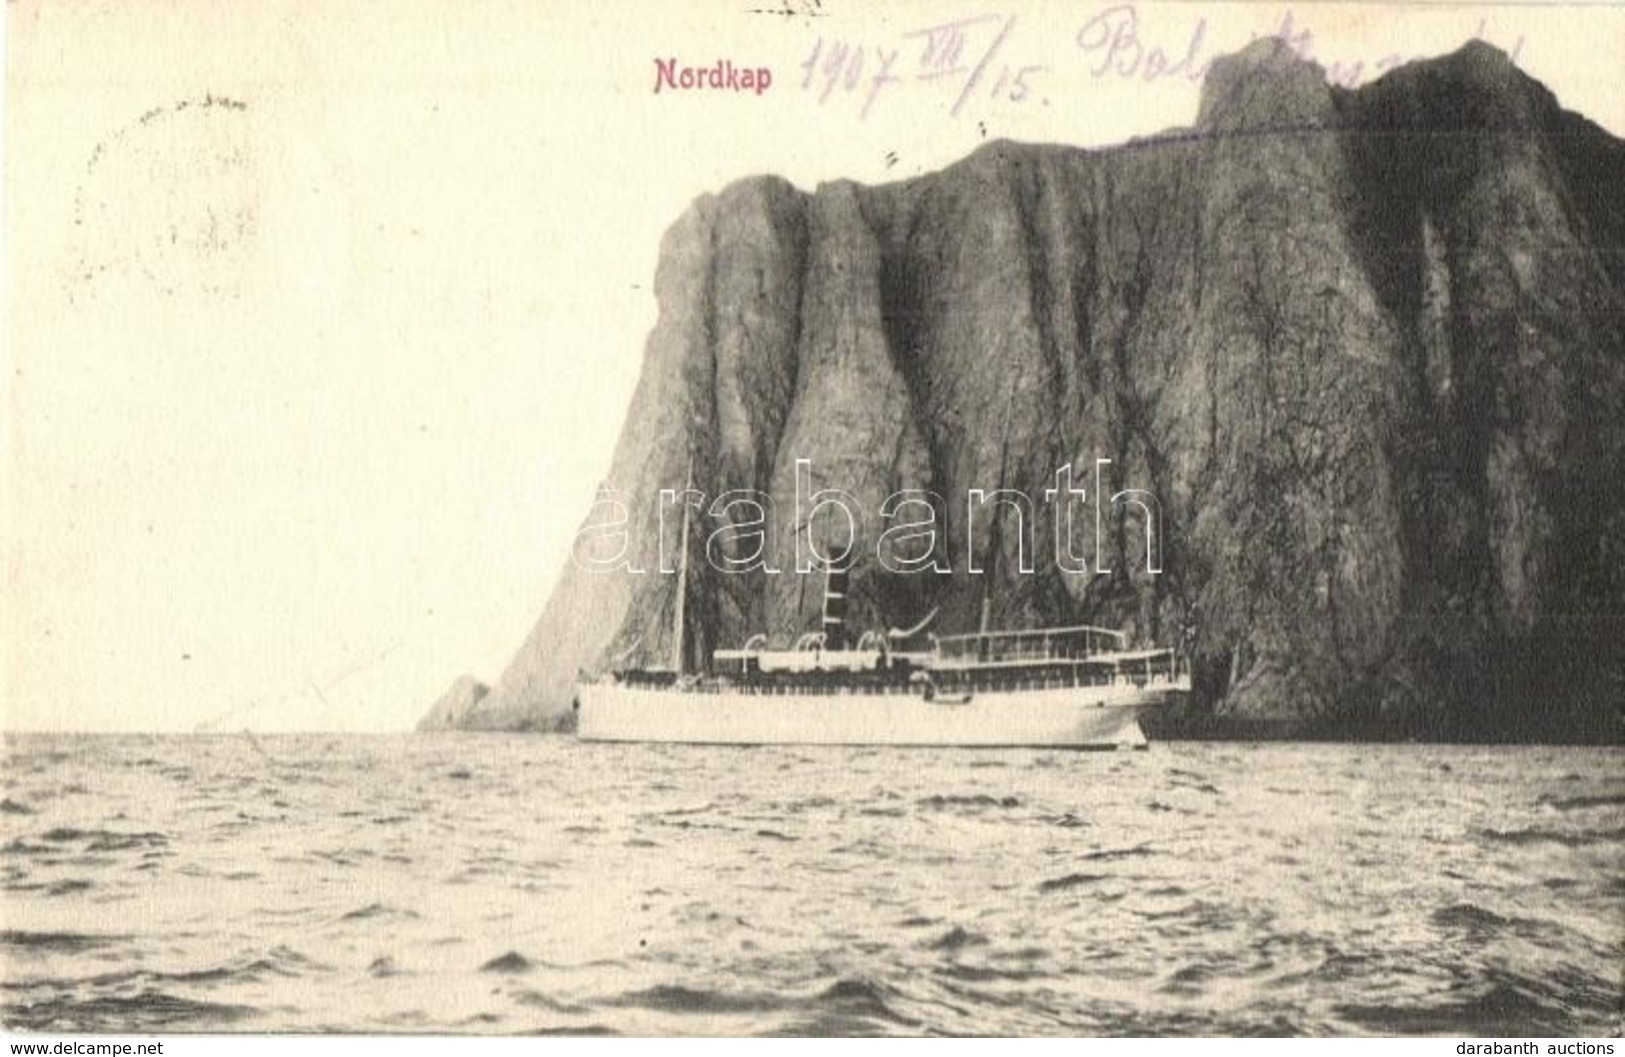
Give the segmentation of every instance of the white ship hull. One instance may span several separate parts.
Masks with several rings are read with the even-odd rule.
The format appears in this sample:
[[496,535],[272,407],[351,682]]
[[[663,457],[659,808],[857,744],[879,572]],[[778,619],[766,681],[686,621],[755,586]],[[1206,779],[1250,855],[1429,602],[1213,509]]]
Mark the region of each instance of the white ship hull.
[[1143,686],[1127,681],[1106,685],[1068,688],[984,691],[960,702],[945,696],[929,701],[922,693],[753,693],[637,687],[611,682],[581,684],[578,689],[578,737],[582,740],[754,745],[769,744],[988,747],[1137,748],[1147,745],[1138,716],[1189,688],[1186,680],[1157,680]]

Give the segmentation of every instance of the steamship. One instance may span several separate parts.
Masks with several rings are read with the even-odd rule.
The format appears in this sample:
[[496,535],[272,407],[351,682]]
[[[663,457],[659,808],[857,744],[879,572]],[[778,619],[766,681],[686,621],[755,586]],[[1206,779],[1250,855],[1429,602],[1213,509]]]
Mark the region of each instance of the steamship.
[[978,632],[938,637],[929,631],[936,611],[912,628],[866,632],[854,641],[846,629],[847,569],[826,566],[821,626],[785,648],[770,648],[764,635],[756,635],[739,648],[714,650],[707,671],[684,671],[687,557],[677,570],[672,662],[669,667],[624,668],[578,685],[575,700],[577,737],[589,741],[759,745],[774,744],[980,747],[1145,748],[1142,714],[1176,701],[1190,690],[1190,673],[1176,649],[1131,647],[1123,631],[1090,626],[988,631],[989,598],[984,594]]

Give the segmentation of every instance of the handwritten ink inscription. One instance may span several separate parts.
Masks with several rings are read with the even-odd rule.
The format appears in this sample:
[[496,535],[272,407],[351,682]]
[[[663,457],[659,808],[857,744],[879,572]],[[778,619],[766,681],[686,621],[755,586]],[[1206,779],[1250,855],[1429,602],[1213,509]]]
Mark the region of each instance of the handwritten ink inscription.
[[1018,19],[1014,16],[987,15],[932,25],[903,34],[899,46],[864,45],[820,38],[802,64],[804,90],[816,91],[822,104],[838,93],[861,96],[860,116],[867,117],[883,88],[906,81],[948,85],[956,93],[949,112],[956,117],[980,89],[990,97],[1019,103],[1031,96],[1034,80],[1048,68],[1039,64],[1015,65],[999,61],[1001,52]]
[[[1214,41],[1219,34],[1204,16],[1190,19],[1174,31],[1152,32],[1143,25],[1138,5],[1126,3],[1102,7],[1082,18],[1071,37],[1076,64],[1063,68],[1021,60],[1016,14],[991,13],[922,27],[901,34],[890,44],[819,36],[800,65],[802,91],[815,95],[820,105],[846,103],[856,107],[860,119],[870,116],[880,98],[908,85],[945,92],[951,117],[958,117],[974,102],[1010,105],[1049,105],[1051,94],[1106,79],[1151,83],[1179,80],[1201,82],[1213,58],[1265,36],[1278,39],[1304,59],[1321,63],[1331,82],[1348,88],[1420,56],[1395,52],[1376,56],[1324,55],[1315,33],[1288,7],[1267,34],[1251,33],[1246,40]],[[1520,35],[1507,51],[1516,62],[1526,42]],[[1480,18],[1474,36],[1485,40],[1486,21]]]

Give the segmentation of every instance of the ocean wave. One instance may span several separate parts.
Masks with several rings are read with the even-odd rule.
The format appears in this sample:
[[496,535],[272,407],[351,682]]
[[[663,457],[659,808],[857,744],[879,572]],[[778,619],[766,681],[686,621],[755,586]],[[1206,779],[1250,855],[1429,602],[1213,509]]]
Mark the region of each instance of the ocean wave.
[[132,832],[98,829],[80,829],[72,827],[57,827],[40,834],[38,839],[54,844],[82,844],[84,852],[91,853],[162,847],[169,843],[168,835],[156,832]]
[[1158,854],[1148,842],[1128,847],[1099,850],[1075,856],[1080,861],[1094,861],[1101,862],[1118,860]]
[[480,971],[489,973],[518,974],[529,972],[535,968],[535,963],[518,952],[510,950],[504,954],[491,959],[480,966]]
[[958,807],[975,808],[994,808],[1009,809],[1021,806],[1020,798],[1012,795],[996,796],[984,794],[970,795],[932,795],[916,801],[919,807],[935,810]]
[[945,933],[926,944],[927,949],[956,951],[968,947],[985,945],[990,941],[985,935],[965,929],[956,925]]
[[1059,877],[1040,881],[1036,888],[1041,892],[1053,892],[1091,884],[1101,881],[1111,879],[1109,874],[1073,873]]
[[101,948],[127,941],[132,937],[126,935],[49,931],[0,930],[0,947],[12,948],[29,951],[45,951],[63,953],[76,953]]
[[786,1008],[786,1000],[777,995],[766,992],[732,992],[715,989],[697,988],[679,984],[662,984],[622,994],[604,1001],[603,1005],[627,1007],[684,1014],[718,1014],[772,1012]]
[[347,912],[339,916],[341,921],[357,921],[377,919],[416,919],[421,916],[412,910],[390,906],[382,903],[374,902]]
[[167,1030],[201,1030],[205,1028],[227,1028],[257,1013],[253,1007],[235,1003],[224,1003],[194,999],[161,991],[146,991],[132,995],[101,995],[83,998],[67,995],[29,1002],[8,1003],[0,1007],[5,1022],[13,1028],[38,1032],[84,1031],[89,1032],[157,1032]]
[[1565,797],[1556,797],[1544,796],[1537,802],[1561,811],[1582,810],[1600,807],[1625,807],[1625,793],[1618,794],[1588,795]]
[[1548,843],[1574,847],[1602,844],[1617,844],[1625,839],[1625,827],[1603,830],[1571,831],[1532,826],[1514,830],[1501,830],[1493,828],[1481,828],[1476,831],[1479,837],[1497,843],[1517,845]]
[[38,882],[18,880],[8,880],[0,887],[7,891],[18,892],[37,892],[46,897],[51,898],[78,894],[94,887],[94,883],[86,878],[66,878],[55,880]]
[[1361,1029],[1399,1035],[1490,1036],[1570,1036],[1585,1033],[1574,1014],[1559,997],[1546,994],[1526,981],[1502,979],[1452,988],[1433,1000],[1414,1000],[1391,1003],[1351,1003],[1334,1006],[1336,1014]]

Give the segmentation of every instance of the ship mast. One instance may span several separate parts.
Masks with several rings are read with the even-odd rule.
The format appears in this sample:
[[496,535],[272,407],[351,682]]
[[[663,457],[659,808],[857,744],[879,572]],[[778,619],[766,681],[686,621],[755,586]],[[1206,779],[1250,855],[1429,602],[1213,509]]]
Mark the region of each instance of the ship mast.
[[688,547],[690,527],[690,512],[689,493],[693,485],[693,461],[690,453],[683,503],[683,511],[678,574],[674,607],[674,623],[672,668],[680,676],[684,671],[685,624],[687,595]]
[[[978,634],[984,636],[988,635],[991,612],[994,564],[1002,554],[1002,500],[996,500],[992,523],[989,534],[988,555],[990,560],[985,571]],[[1012,373],[1008,387],[1002,427],[999,479],[995,495],[1002,495],[1006,483],[1011,415],[1016,377]]]
[[848,570],[831,562],[825,564],[825,587],[821,623],[821,627],[824,637],[824,648],[830,650],[841,650],[846,648],[845,620],[847,603]]

